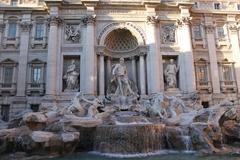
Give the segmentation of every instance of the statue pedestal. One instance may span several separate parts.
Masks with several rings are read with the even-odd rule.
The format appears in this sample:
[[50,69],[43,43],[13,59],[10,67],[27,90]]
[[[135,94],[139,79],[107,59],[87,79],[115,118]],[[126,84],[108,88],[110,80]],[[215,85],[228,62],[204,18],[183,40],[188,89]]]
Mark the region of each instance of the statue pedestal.
[[166,90],[166,94],[169,96],[173,96],[181,94],[181,91],[177,88],[169,88]]
[[115,108],[116,106],[118,110],[127,111],[125,110],[130,110],[133,105],[134,105],[136,100],[137,100],[137,97],[135,96],[112,96],[111,99],[112,104],[114,104]]

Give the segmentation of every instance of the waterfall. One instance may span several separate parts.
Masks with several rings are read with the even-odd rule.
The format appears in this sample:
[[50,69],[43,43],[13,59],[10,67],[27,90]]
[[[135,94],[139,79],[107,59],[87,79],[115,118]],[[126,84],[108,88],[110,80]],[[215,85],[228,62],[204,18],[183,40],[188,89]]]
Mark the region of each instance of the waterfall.
[[146,153],[155,152],[165,148],[164,133],[165,135],[165,125],[163,124],[148,124],[146,125],[140,124],[132,125],[108,125],[97,127],[95,136],[94,141],[94,151],[100,152],[102,153],[129,154]]
[[184,128],[180,130],[181,135],[181,139],[185,147],[185,151],[192,151],[192,149],[193,151],[191,138],[188,134],[188,128],[187,130]]

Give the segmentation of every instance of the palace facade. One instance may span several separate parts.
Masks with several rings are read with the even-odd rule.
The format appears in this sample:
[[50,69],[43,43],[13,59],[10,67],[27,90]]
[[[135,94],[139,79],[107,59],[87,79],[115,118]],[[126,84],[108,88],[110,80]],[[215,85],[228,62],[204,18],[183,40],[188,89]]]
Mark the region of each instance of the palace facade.
[[[240,2],[236,0],[181,0],[177,1],[171,0],[0,0],[0,95],[1,115],[3,120],[8,121],[15,113],[28,108],[37,111],[41,103],[65,106],[76,92],[81,91],[85,94],[91,96],[106,95],[111,75],[112,66],[118,62],[120,57],[123,57],[128,69],[128,76],[137,86],[139,95],[143,96],[163,91],[170,94],[188,94],[198,91],[200,98],[200,103],[205,107],[215,104],[224,99],[231,101],[235,104],[239,104],[240,87]],[[176,76],[177,82],[175,90],[167,88],[164,71],[171,58],[179,70]],[[69,66],[74,62],[78,85],[73,88],[69,87],[66,78]]]

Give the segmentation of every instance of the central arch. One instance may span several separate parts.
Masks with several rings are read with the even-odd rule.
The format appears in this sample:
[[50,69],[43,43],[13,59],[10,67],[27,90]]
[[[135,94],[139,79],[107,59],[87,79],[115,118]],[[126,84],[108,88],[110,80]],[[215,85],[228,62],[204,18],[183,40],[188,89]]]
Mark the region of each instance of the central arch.
[[105,40],[108,35],[113,31],[119,29],[124,29],[129,30],[134,37],[136,37],[137,41],[138,41],[138,45],[145,45],[146,39],[145,33],[143,31],[140,27],[130,22],[125,22],[121,23],[117,22],[116,22],[106,25],[100,33],[97,40],[98,41],[98,45],[103,46],[105,45]]
[[141,28],[132,23],[128,22],[124,22],[120,23],[119,22],[115,22],[105,26],[98,36],[97,40],[97,44],[98,66],[98,92],[101,96],[105,94],[108,86],[108,82],[112,79],[112,67],[118,62],[120,57],[123,57],[125,60],[125,64],[127,68],[128,72],[128,78],[136,84],[140,94],[145,95],[146,93],[146,78],[145,73],[147,69],[145,65],[146,61],[146,56],[147,50],[146,43],[146,38],[145,34]]
[[108,50],[114,52],[128,52],[137,48],[138,46],[138,42],[137,38],[133,35],[132,34],[129,30],[125,29],[117,29],[112,31],[111,31],[106,38],[104,42],[104,44],[107,49]]

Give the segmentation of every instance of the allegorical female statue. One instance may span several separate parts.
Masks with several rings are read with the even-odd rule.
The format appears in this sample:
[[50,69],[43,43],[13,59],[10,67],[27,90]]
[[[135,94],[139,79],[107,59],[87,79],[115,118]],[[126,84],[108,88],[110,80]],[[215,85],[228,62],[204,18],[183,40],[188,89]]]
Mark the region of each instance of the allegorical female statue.
[[175,63],[174,65],[174,60],[172,59],[170,59],[170,65],[169,63],[164,71],[164,75],[167,83],[167,87],[170,88],[176,88],[177,86],[177,77],[176,79],[177,73],[179,69],[176,65]]
[[75,60],[72,60],[71,64],[68,66],[66,74],[63,77],[63,79],[66,80],[66,87],[65,91],[78,91],[79,89],[79,83],[78,78],[79,80],[79,74],[76,70],[76,67]]

